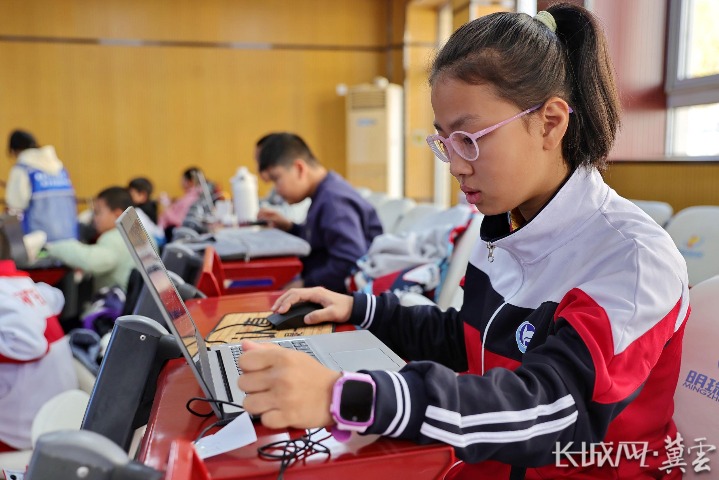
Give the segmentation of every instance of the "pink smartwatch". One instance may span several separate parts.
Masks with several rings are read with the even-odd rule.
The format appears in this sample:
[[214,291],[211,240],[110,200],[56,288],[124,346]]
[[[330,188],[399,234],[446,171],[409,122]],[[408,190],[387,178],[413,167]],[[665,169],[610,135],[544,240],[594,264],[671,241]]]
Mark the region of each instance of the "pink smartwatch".
[[348,372],[343,372],[341,377],[334,383],[330,412],[336,424],[332,429],[332,435],[339,441],[347,441],[350,437],[352,431],[363,432],[373,423],[376,385],[371,376],[367,374]]

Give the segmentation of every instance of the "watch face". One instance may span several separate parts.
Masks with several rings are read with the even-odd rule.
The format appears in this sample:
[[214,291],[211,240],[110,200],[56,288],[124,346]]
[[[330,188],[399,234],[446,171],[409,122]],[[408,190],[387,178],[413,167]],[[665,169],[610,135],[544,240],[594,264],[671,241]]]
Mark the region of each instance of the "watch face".
[[361,381],[352,380],[348,380],[342,385],[342,389],[339,412],[341,418],[349,421],[361,423],[370,421],[372,412],[373,396],[373,386],[369,383]]

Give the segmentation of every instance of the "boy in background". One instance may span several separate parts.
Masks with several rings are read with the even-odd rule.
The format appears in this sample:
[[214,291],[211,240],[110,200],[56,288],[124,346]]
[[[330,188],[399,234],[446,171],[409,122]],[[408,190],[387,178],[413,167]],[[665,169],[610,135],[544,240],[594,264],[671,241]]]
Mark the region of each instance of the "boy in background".
[[77,210],[75,192],[68,173],[61,160],[57,157],[54,147],[49,145],[40,147],[32,134],[22,130],[16,130],[11,133],[8,143],[8,153],[16,161],[10,172],[6,187],[5,200],[10,214],[22,215],[22,222],[24,234],[39,230],[46,233],[48,241],[78,238]]
[[93,276],[93,293],[97,293],[101,288],[117,285],[126,291],[130,273],[134,266],[134,262],[115,225],[115,221],[128,207],[132,206],[132,200],[128,191],[124,188],[115,186],[106,189],[100,192],[93,203],[93,221],[99,237],[96,243],[91,245],[84,244],[76,240],[66,240],[48,243],[45,247],[49,255],[61,261],[67,266],[79,269]]
[[142,210],[153,223],[157,224],[158,218],[158,213],[157,202],[151,198],[153,191],[153,185],[151,181],[144,177],[136,177],[129,182],[128,186],[128,190],[133,202],[134,206],[138,209]]
[[312,249],[310,255],[302,259],[303,266],[302,279],[294,282],[290,286],[322,286],[337,292],[346,292],[345,280],[358,259],[366,253],[373,239],[383,231],[375,209],[357,193],[355,189],[338,174],[329,171],[318,162],[303,139],[293,133],[278,133],[272,135],[262,143],[258,161],[259,171],[262,177],[272,182],[277,193],[290,204],[295,204],[311,197],[311,203],[305,222],[299,226],[275,211],[261,208],[257,218],[268,221],[271,225],[307,240]]

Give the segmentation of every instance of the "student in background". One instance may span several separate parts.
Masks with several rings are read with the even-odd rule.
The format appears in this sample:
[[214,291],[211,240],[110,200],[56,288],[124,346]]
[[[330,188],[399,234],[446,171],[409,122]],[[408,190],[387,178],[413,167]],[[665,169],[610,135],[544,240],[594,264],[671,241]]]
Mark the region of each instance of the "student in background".
[[263,143],[259,158],[259,170],[261,175],[272,182],[278,194],[292,205],[308,198],[312,199],[305,222],[299,226],[275,211],[261,208],[257,218],[268,221],[271,225],[305,239],[311,246],[311,254],[303,259],[302,281],[295,281],[294,286],[323,286],[336,292],[346,292],[345,280],[358,258],[366,253],[373,238],[382,233],[382,227],[374,208],[359,195],[354,188],[335,172],[330,172],[318,162],[305,142],[297,135],[290,133],[281,133],[273,135]]
[[181,226],[191,206],[200,198],[201,192],[197,180],[197,172],[200,170],[196,167],[191,167],[184,171],[181,180],[182,189],[184,193],[181,197],[172,203],[165,192],[160,196],[160,202],[163,208],[157,222],[158,226],[164,230],[168,239],[171,239],[171,232],[174,227]]
[[144,177],[136,177],[129,182],[128,186],[128,190],[132,198],[133,203],[136,208],[142,210],[152,222],[156,224],[158,220],[157,202],[152,199],[153,185],[151,181]]
[[[305,300],[321,303],[325,308],[306,315],[308,325],[324,321],[347,322],[369,329],[410,363],[399,372],[365,371],[355,378],[327,369],[307,355],[266,344],[244,341],[239,386],[248,393],[242,406],[269,426],[306,428],[333,425],[344,435],[353,430],[422,442],[442,442],[452,445],[461,460],[446,479],[568,478],[597,479],[680,478],[681,469],[671,466],[674,449],[669,442],[681,441],[671,416],[689,304],[687,266],[669,235],[638,207],[608,187],[600,173],[617,134],[620,106],[606,39],[596,18],[586,8],[558,3],[532,17],[522,13],[496,13],[478,18],[456,30],[435,58],[430,74],[431,100],[438,134],[427,137],[434,154],[446,162],[468,200],[485,216],[466,273],[464,302],[460,312],[430,306],[402,307],[394,294],[345,296],[319,288],[290,290],[278,299],[272,310],[284,313],[292,303]],[[641,446],[642,458],[625,456],[617,462],[582,462],[591,450],[621,452],[620,442]],[[344,392],[361,422],[337,415],[349,402],[331,403]],[[342,387],[342,374],[355,387],[354,396]]]
[[139,217],[148,234],[154,239],[158,247],[162,247],[165,243],[165,231],[157,225],[157,202],[151,199],[151,195],[153,190],[153,186],[149,179],[142,177],[137,177],[130,181],[128,185],[128,190]]
[[[259,204],[261,208],[266,208],[277,212],[284,217],[294,223],[302,223],[306,219],[307,213],[311,204],[311,198],[309,197],[295,204],[290,204],[278,194],[274,186],[265,197],[259,199]],[[269,133],[260,138],[256,143],[255,147],[254,158],[259,169],[259,158],[262,147],[271,137],[278,133]],[[260,172],[260,178],[266,182],[270,182],[266,172]]]
[[35,284],[28,274],[17,270],[12,260],[0,260],[0,451],[31,448],[31,428],[34,417],[45,402],[60,393],[77,387],[78,383],[73,364],[73,357],[67,340],[58,320],[64,301],[62,292],[44,283]]
[[98,194],[93,203],[93,221],[99,237],[96,243],[91,245],[83,244],[76,240],[67,240],[49,243],[45,246],[50,256],[58,259],[68,266],[79,269],[93,275],[93,292],[95,293],[103,287],[109,287],[117,285],[126,290],[130,273],[134,266],[133,260],[122,238],[115,225],[115,221],[128,207],[132,206],[132,200],[128,191],[124,188],[115,186],[105,189]]
[[48,241],[78,238],[77,210],[75,192],[67,171],[57,156],[53,146],[39,147],[35,138],[28,131],[16,130],[10,134],[8,145],[9,154],[16,162],[10,172],[6,187],[5,200],[10,214],[21,214],[24,233],[40,230],[46,233]]

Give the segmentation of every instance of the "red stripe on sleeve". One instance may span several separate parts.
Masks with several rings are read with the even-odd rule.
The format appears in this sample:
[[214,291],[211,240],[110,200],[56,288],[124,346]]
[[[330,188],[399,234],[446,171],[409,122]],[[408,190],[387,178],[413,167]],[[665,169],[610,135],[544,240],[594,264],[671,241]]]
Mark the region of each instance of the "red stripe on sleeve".
[[681,306],[681,301],[677,302],[670,312],[656,323],[653,327],[631,343],[622,353],[615,354],[613,337],[610,320],[605,310],[588,295],[580,289],[572,289],[562,300],[556,310],[555,319],[564,318],[578,333],[588,348],[594,364],[595,380],[592,400],[604,404],[616,403],[626,398],[645,382],[651,370],[656,364],[666,344],[673,335],[676,322]]

